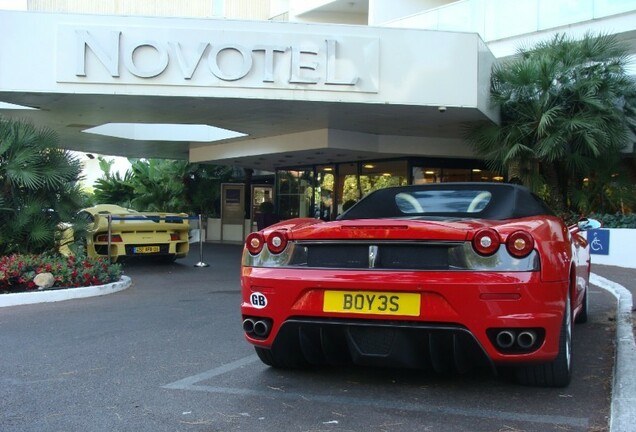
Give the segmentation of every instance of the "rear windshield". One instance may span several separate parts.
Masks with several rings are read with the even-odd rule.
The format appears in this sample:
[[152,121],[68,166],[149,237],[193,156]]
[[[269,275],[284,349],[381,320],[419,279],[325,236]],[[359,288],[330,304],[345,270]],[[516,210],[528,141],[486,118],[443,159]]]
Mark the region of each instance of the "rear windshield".
[[492,197],[492,193],[484,190],[441,190],[419,191],[416,190],[411,192],[401,192],[395,195],[395,203],[400,211],[405,214],[445,213],[445,214],[460,213],[477,213],[483,210],[488,204]]

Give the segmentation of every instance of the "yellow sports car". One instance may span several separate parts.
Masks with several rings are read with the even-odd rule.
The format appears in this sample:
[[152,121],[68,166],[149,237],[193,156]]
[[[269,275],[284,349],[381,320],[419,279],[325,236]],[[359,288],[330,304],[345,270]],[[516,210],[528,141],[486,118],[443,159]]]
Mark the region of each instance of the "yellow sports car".
[[[138,212],[115,205],[103,204],[81,210],[78,216],[88,223],[86,238],[86,252],[89,257],[110,256],[114,262],[123,257],[142,256],[156,256],[171,260],[185,257],[189,250],[189,228],[188,215],[183,213]],[[109,239],[109,218],[110,220],[110,242]]]

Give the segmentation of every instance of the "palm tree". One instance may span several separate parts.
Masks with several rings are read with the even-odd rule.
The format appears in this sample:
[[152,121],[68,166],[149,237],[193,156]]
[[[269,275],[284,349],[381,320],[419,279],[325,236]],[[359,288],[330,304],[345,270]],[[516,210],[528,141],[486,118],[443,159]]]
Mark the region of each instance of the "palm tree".
[[110,173],[114,160],[107,160],[101,156],[98,156],[99,166],[103,173],[102,177],[96,180],[94,187],[94,201],[98,204],[116,204],[128,208],[132,207],[132,201],[135,197],[135,192],[132,180],[132,170],[127,170],[122,178],[119,172]]
[[473,143],[477,153],[488,161],[491,169],[508,173],[508,178],[517,177],[536,191],[545,184],[551,204],[558,211],[564,211],[568,203],[570,189],[582,187],[582,179],[594,171],[595,167],[619,154],[627,145],[630,130],[636,130],[636,83],[626,72],[628,49],[614,35],[593,35],[588,33],[580,41],[559,35],[530,49],[520,49],[517,56],[510,61],[497,64],[492,70],[490,100],[501,112],[501,125],[483,124],[469,127],[467,137]]
[[188,210],[185,198],[185,180],[189,165],[187,161],[175,160],[147,159],[149,160],[131,160],[131,166],[132,172],[131,183],[134,188],[135,196],[132,201],[133,207],[138,210],[145,211],[174,212],[184,212]]
[[185,186],[186,190],[186,198],[189,210],[193,214],[202,214],[210,217],[219,216],[220,203],[221,184],[232,180],[233,168],[228,166],[205,164],[189,164],[186,174]]
[[54,130],[43,128],[39,129],[27,122],[0,117],[0,206],[0,256],[12,253],[37,253],[56,248],[55,241],[59,229],[58,224],[62,221],[69,222],[73,220],[78,209],[83,206],[86,198],[79,187],[81,163],[67,151],[58,148],[58,138]]
[[204,164],[191,164],[185,161],[154,159],[130,159],[131,167],[122,177],[119,173],[111,173],[112,163],[99,156],[100,167],[104,175],[95,182],[94,191],[94,202],[101,204],[116,204],[129,208],[145,211],[185,212],[195,214],[215,215],[219,212],[214,208],[219,206],[221,183],[231,181],[233,169],[225,166]]

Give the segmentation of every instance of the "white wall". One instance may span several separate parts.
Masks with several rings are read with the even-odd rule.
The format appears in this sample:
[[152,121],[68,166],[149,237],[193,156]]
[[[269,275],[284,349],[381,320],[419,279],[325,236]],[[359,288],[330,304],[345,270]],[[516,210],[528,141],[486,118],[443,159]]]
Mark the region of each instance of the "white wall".
[[513,1],[491,0],[464,0],[451,2],[438,8],[420,7],[420,10],[384,21],[376,20],[376,24],[394,27],[467,32],[478,32],[497,58],[513,55],[520,46],[530,46],[541,40],[549,39],[554,33],[567,31],[570,36],[579,36],[588,31],[596,33],[625,34],[629,39],[629,34],[636,29],[636,2],[632,0],[572,0],[564,1],[542,0],[517,0]]
[[289,13],[290,6],[288,5],[290,4],[289,0],[270,0],[270,19],[277,16]]
[[[248,234],[255,230],[251,220],[247,219],[244,222],[244,226],[238,225],[227,225],[223,226],[220,218],[208,218],[207,223],[207,228],[205,241],[226,243],[233,244],[240,244],[244,242]],[[199,245],[194,245],[190,247],[191,253]]]
[[[488,75],[478,76],[484,69],[479,67],[485,56],[494,62],[494,56],[479,51],[479,37],[473,34],[402,30],[361,26],[316,25],[249,21],[149,18],[89,15],[45,14],[0,11],[0,26],[4,38],[12,44],[0,44],[0,58],[11,58],[12,62],[0,62],[0,92],[15,92],[216,97],[263,99],[296,100],[425,106],[443,104],[447,106],[477,108],[480,104],[479,80],[488,80]],[[318,63],[315,71],[300,70],[305,74],[316,75],[318,82],[312,86],[292,83],[289,77],[291,49],[277,55],[272,82],[265,82],[263,75],[263,53],[251,53],[254,62],[248,74],[240,79],[217,79],[209,70],[210,46],[197,64],[196,46],[210,41],[220,44],[239,44],[249,50],[256,46],[265,44],[287,47],[315,47],[319,54],[312,61]],[[122,61],[116,78],[100,62],[90,49],[84,58],[78,54],[77,29],[87,32],[102,47],[120,44]],[[338,79],[358,78],[352,85],[329,85],[324,77],[327,63],[325,40],[331,38],[337,43],[337,56],[333,63]],[[158,48],[135,51],[135,61],[143,67],[146,60],[150,69],[164,61],[163,67],[155,76],[134,74],[130,67],[133,47],[149,40]],[[173,48],[177,43],[187,61],[180,62]],[[86,62],[86,76],[77,74],[83,58]],[[185,78],[183,68],[195,67],[193,75]],[[233,72],[236,65],[226,67]]]
[[290,16],[288,21],[292,22],[321,23],[344,24],[355,25],[367,25],[368,19],[366,14],[347,13],[335,12],[312,12],[310,15]]
[[119,15],[158,16],[181,17],[211,17],[221,15],[215,10],[215,2],[208,0],[168,1],[162,0],[101,0],[97,1],[77,0],[28,0],[28,11],[96,14]]
[[343,24],[364,25],[368,25],[368,11],[364,1],[357,0],[353,1],[347,0],[289,0],[288,17],[290,22],[303,22],[326,23]]
[[449,4],[457,0],[404,0],[398,1],[376,0],[369,0],[369,25],[380,25],[388,21],[405,17],[417,13]]
[[592,254],[591,259],[593,264],[610,265],[631,268],[636,268],[636,254],[634,253],[636,241],[636,229],[627,229],[609,228],[609,255],[602,255]]
[[334,0],[291,0],[289,7],[290,16],[294,16],[296,15],[305,13],[312,10],[329,4],[334,2]]

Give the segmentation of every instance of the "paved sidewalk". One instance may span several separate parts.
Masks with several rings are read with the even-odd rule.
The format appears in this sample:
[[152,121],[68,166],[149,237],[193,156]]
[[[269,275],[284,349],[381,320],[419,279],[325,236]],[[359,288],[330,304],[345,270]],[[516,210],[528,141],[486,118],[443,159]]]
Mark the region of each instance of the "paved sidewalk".
[[[629,290],[632,294],[633,298],[636,298],[636,269],[615,266],[592,264],[592,273],[596,273],[600,276],[618,283]],[[636,307],[635,303],[634,307]]]
[[602,265],[592,264],[592,272],[607,279],[619,284],[631,292],[633,301],[632,308],[632,323],[634,330],[634,336],[636,339],[636,269],[619,267],[617,266]]
[[615,319],[617,324],[616,345],[616,352],[612,390],[610,422],[610,432],[628,432],[636,430],[636,383],[634,379],[636,375],[635,310],[633,300],[636,296],[636,269],[632,269],[613,266],[593,265],[591,283],[603,288],[613,293],[617,297],[618,303]]

